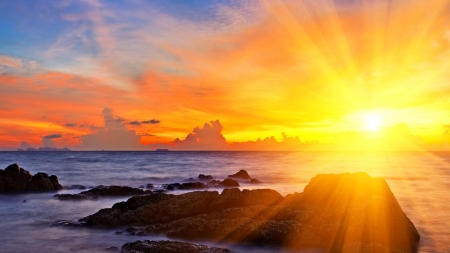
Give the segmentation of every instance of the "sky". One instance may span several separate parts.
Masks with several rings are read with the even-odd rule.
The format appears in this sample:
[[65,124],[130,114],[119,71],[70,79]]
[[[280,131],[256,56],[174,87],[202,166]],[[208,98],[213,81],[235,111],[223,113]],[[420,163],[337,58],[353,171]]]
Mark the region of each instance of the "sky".
[[42,147],[69,148],[73,150],[152,150],[156,148],[168,148],[174,150],[290,150],[305,149],[346,150],[351,149],[450,150],[450,0],[429,1],[419,0],[322,0],[284,1],[280,0],[220,1],[142,1],[63,0],[59,1],[0,0],[0,151]]

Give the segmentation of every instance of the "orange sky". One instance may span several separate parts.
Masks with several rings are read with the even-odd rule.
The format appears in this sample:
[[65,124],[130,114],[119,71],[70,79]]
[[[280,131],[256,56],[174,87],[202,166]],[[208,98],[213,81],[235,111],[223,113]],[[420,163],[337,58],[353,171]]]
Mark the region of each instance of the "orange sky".
[[[45,144],[76,149],[149,149],[168,146],[175,149],[208,149],[296,149],[306,142],[317,140],[328,149],[345,149],[375,142],[377,147],[397,145],[407,149],[446,149],[450,127],[449,95],[450,35],[450,1],[399,0],[355,1],[348,0],[220,2],[178,7],[169,12],[167,6],[149,6],[137,3],[124,6],[94,0],[74,6],[50,6],[54,12],[48,13],[38,6],[29,7],[34,14],[25,20],[16,20],[2,15],[0,28],[10,32],[13,46],[5,46],[0,52],[0,149],[17,149],[23,141],[36,148]],[[282,132],[287,145],[251,142],[273,136],[282,143]],[[182,142],[190,133],[196,141],[180,143],[172,142],[178,137]],[[17,16],[22,9],[9,6]],[[205,131],[205,122],[211,125],[211,130]],[[33,22],[42,26],[33,30]],[[377,123],[367,123],[372,116]]]

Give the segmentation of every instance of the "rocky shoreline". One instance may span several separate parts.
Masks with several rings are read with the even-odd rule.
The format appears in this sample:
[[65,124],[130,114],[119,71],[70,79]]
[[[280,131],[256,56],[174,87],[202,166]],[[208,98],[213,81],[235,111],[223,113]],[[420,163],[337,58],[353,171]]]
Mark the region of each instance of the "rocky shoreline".
[[302,193],[290,194],[283,198],[278,192],[269,189],[243,190],[236,188],[224,189],[220,194],[216,191],[199,191],[176,195],[161,193],[154,193],[143,196],[135,196],[124,202],[115,203],[111,208],[103,209],[72,224],[90,227],[116,228],[131,226],[121,233],[127,233],[131,235],[164,235],[169,238],[185,240],[204,240],[216,243],[222,242],[231,243],[248,243],[256,245],[271,245],[294,250],[314,247],[323,249],[327,252],[382,252],[391,253],[416,252],[420,237],[415,227],[402,210],[384,179],[371,177],[365,173],[346,173],[337,175],[331,174],[313,177]]
[[[258,189],[250,190],[235,188],[241,183],[261,183],[242,170],[220,181],[209,175],[200,174],[197,179],[190,179],[185,182],[164,185],[162,189],[156,189],[149,183],[145,189],[125,186],[100,186],[75,194],[58,194],[54,196],[61,200],[85,200],[108,196],[132,196],[126,201],[120,202],[77,221],[59,221],[54,224],[120,230],[117,234],[140,235],[161,235],[174,240],[170,241],[137,241],[124,244],[121,252],[160,252],[164,253],[179,252],[231,252],[227,249],[211,247],[188,242],[192,241],[207,241],[213,244],[224,243],[274,246],[291,250],[299,250],[307,248],[319,248],[326,252],[402,253],[417,252],[420,236],[414,225],[404,213],[384,179],[371,177],[366,173],[320,174],[313,177],[302,193],[295,193],[284,196],[272,189]],[[62,189],[57,177],[40,172],[35,175],[13,163],[4,170],[0,170],[0,193],[21,193],[54,191]],[[168,194],[171,190],[192,190],[178,195]],[[81,185],[74,185],[73,189],[86,189]],[[118,251],[117,247],[112,247],[107,250]],[[220,192],[212,191],[216,188],[224,189]]]

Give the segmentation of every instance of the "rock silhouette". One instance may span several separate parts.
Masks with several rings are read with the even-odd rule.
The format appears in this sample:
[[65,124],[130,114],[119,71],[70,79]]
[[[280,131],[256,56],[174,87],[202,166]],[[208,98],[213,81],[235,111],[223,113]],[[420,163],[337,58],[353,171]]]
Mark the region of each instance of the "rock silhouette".
[[145,190],[137,188],[134,188],[126,186],[105,186],[103,187],[98,187],[85,191],[81,192],[77,194],[58,194],[54,195],[60,200],[82,200],[95,199],[101,196],[131,196],[149,194],[153,192],[150,190]]
[[18,193],[37,192],[41,192],[56,191],[62,189],[62,186],[59,184],[58,177],[54,175],[49,176],[45,173],[39,172],[33,176],[30,172],[22,168],[17,164],[12,164],[8,166],[3,170],[0,170],[0,193]]
[[107,227],[116,227],[130,225],[139,226],[133,229],[134,234],[164,234],[169,237],[187,240],[207,240],[216,242],[220,241],[282,246],[291,249],[299,249],[311,247],[320,248],[327,252],[396,252],[416,252],[420,237],[415,227],[404,213],[384,179],[371,177],[365,173],[316,175],[305,188],[303,193],[294,193],[283,197],[276,191],[267,189],[249,190],[240,190],[236,188],[226,189],[220,194],[214,191],[192,192],[180,195],[170,195],[158,192],[147,196],[132,197],[126,202],[122,202],[80,220],[88,226]]
[[134,242],[128,242],[122,246],[122,252],[125,253],[177,253],[181,252],[192,253],[225,253],[232,252],[227,249],[220,248],[184,242],[168,241],[151,241],[147,240],[143,241],[139,240]]

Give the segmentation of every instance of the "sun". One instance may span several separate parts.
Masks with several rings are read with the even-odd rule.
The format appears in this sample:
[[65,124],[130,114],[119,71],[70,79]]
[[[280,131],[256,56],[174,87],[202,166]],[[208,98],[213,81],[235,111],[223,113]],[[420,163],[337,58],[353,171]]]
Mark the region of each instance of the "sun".
[[372,131],[378,131],[380,127],[381,123],[381,119],[379,115],[371,114],[369,114],[365,116],[365,125],[367,130]]

